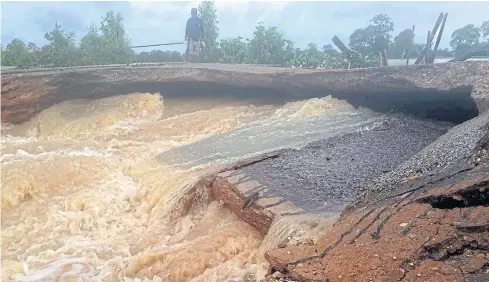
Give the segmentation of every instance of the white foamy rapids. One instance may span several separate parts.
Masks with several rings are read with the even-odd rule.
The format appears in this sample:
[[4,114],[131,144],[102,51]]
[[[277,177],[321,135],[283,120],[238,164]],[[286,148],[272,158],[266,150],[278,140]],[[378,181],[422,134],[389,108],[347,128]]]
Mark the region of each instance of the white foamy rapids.
[[348,113],[355,112],[354,107],[344,101],[333,98],[331,96],[327,96],[322,98],[313,98],[308,100],[293,102],[288,103],[275,111],[274,116],[278,117],[295,118],[301,118],[314,116],[333,115],[331,114]]
[[139,93],[120,96],[114,96],[97,100],[73,100],[54,105],[38,114],[31,120],[5,131],[7,135],[20,136],[60,138],[82,138],[87,137],[111,135],[129,132],[134,130],[141,125],[158,119],[162,116],[164,107],[163,99],[159,94]]
[[[2,281],[226,281],[252,274],[259,279],[265,275],[268,265],[263,257],[263,252],[290,238],[314,237],[310,230],[319,230],[328,224],[319,222],[311,228],[306,220],[277,219],[267,237],[263,238],[256,230],[218,203],[206,201],[195,206],[186,213],[185,207],[181,207],[182,197],[204,175],[216,170],[220,164],[239,160],[263,150],[268,150],[287,135],[287,127],[300,119],[300,130],[293,131],[295,138],[328,128],[315,124],[307,119],[330,115],[354,114],[354,110],[347,104],[330,97],[290,103],[282,107],[270,106],[240,106],[215,103],[214,107],[163,118],[164,102],[160,94],[136,93],[88,101],[67,101],[46,109],[29,121],[19,125],[2,126],[1,155],[2,213]],[[190,165],[186,168],[177,168],[158,156],[163,152],[213,138],[224,134],[229,142],[217,142],[213,150],[204,152],[207,158],[193,152],[193,158],[183,158],[179,161]],[[264,135],[272,144],[256,142],[245,150],[235,150],[231,141],[253,140],[257,135],[275,128],[285,132],[275,135],[271,131]],[[185,216],[173,218],[180,211]],[[200,108],[189,104],[188,108]]]

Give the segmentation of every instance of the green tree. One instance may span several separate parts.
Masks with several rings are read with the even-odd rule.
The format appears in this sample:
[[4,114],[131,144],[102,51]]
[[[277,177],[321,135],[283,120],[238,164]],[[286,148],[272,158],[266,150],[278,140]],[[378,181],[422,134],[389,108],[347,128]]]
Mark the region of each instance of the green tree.
[[37,46],[35,43],[31,42],[29,42],[27,46],[27,51],[29,52],[30,58],[30,62],[29,66],[32,67],[39,66],[41,62],[41,55],[42,57],[41,49],[37,47]]
[[352,50],[357,52],[362,55],[366,55],[372,53],[373,51],[373,46],[372,48],[374,37],[374,29],[371,25],[369,27],[361,29],[357,29],[350,35],[349,40],[349,48]]
[[76,48],[74,40],[75,35],[74,32],[66,33],[56,21],[54,29],[50,32],[46,33],[44,37],[49,41],[49,44],[42,48],[42,63],[46,65],[51,65],[56,67],[63,66],[72,66],[76,64]]
[[102,53],[101,55],[105,63],[118,64],[128,63],[134,59],[135,53],[130,47],[130,41],[127,37],[123,23],[123,18],[118,12],[117,14],[110,10],[102,19],[100,28],[101,34]]
[[169,56],[169,61],[172,62],[181,62],[183,61],[183,57],[182,54],[176,51],[172,51]]
[[458,29],[453,32],[451,37],[450,46],[455,50],[455,55],[459,55],[465,53],[474,49],[479,43],[480,33],[479,29],[472,24],[470,24]]
[[317,45],[313,43],[309,43],[307,48],[304,50],[296,49],[294,58],[293,63],[294,66],[298,67],[317,68],[322,66],[324,61],[326,57],[325,53],[319,50]]
[[261,21],[257,26],[253,34],[253,37],[248,44],[250,63],[259,64],[273,64],[286,65],[294,56],[293,42],[285,39],[283,34],[278,27],[265,27]]
[[103,49],[105,47],[101,37],[98,32],[98,27],[94,25],[91,25],[88,30],[88,32],[80,41],[78,53],[78,62],[80,65],[84,65],[103,64],[104,62],[103,54],[105,53]]
[[379,14],[375,16],[374,16],[370,22],[371,22],[371,26],[375,27],[374,28],[374,36],[380,37],[378,36],[380,36],[384,38],[388,41],[390,41],[391,36],[392,35],[388,34],[394,30],[394,24],[391,18],[389,17],[385,14]]
[[374,16],[370,22],[370,25],[365,28],[357,29],[350,35],[349,42],[349,47],[354,51],[358,52],[361,56],[365,57],[379,49],[385,48],[390,41],[391,36],[389,33],[394,30],[394,25],[391,19],[385,14],[381,14]]
[[183,60],[183,55],[177,51],[167,51],[157,50],[153,50],[149,52],[142,52],[137,55],[137,62],[182,62]]
[[204,1],[198,6],[198,11],[203,21],[204,26],[205,38],[201,46],[201,61],[206,62],[214,62],[218,61],[219,57],[218,43],[219,31],[218,25],[219,23],[217,15],[217,10],[213,1]]
[[488,39],[486,40],[489,41],[489,20],[484,22],[483,22],[479,29],[481,34],[484,39]]
[[414,34],[412,30],[410,29],[405,29],[405,30],[401,32],[394,38],[394,42],[390,45],[389,50],[389,58],[394,58],[398,59],[402,58],[403,53],[405,56],[405,58],[410,57],[414,54],[410,51],[409,54],[404,54],[406,48],[409,50],[413,50],[414,46]]
[[23,63],[22,62],[27,60],[28,52],[25,43],[21,40],[17,39],[13,39],[7,46],[5,51],[2,51],[2,64],[8,66],[18,66]]
[[5,66],[5,56],[7,53],[5,52],[3,44],[0,45],[1,47],[1,54],[0,52],[1,56],[0,63],[1,66]]
[[23,41],[18,39],[14,39],[7,45],[5,50],[2,50],[2,65],[13,66],[24,68],[28,68],[37,65],[38,50],[35,44],[31,42],[26,45]]
[[171,51],[153,50],[150,52],[142,52],[137,55],[137,61],[140,62],[170,62]]
[[328,44],[323,46],[323,52],[327,54],[334,55],[340,55],[341,53],[335,49],[334,48],[331,44]]
[[237,37],[235,38],[227,39],[223,39],[219,41],[219,62],[223,63],[238,64],[247,63],[249,59],[247,51],[248,50],[248,46],[247,42],[243,41],[243,37]]

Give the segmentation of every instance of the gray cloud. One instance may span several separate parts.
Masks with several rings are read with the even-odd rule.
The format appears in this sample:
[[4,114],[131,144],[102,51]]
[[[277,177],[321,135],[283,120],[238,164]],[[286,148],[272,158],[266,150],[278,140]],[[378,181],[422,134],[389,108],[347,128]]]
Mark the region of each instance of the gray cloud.
[[[374,15],[380,13],[387,13],[395,22],[394,35],[405,29],[416,25],[416,42],[424,42],[427,30],[431,29],[440,11],[449,13],[445,34],[441,46],[447,48],[451,33],[456,29],[470,23],[478,25],[489,18],[489,2],[217,2],[221,33],[221,37],[233,37],[238,36],[251,37],[256,23],[262,21],[269,25],[279,25],[286,37],[296,42],[296,46],[304,47],[311,41],[319,45],[330,44],[332,36],[336,35],[347,42],[349,35],[357,28],[365,27]],[[52,29],[55,21],[59,21],[66,31],[75,31],[79,40],[90,24],[98,24],[102,16],[110,9],[123,14],[127,31],[134,44],[150,44],[183,40],[184,26],[191,7],[197,7],[199,2],[137,2],[1,2],[2,18],[1,38],[4,45],[14,38],[19,38],[25,41],[32,41],[38,44],[45,44],[44,34]],[[184,46],[171,47],[182,52]]]

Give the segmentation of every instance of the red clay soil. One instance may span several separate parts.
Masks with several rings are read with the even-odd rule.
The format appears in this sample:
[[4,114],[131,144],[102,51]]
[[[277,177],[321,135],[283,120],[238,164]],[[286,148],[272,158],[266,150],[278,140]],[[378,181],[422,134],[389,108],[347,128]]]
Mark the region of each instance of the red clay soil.
[[[51,106],[52,102],[48,102],[50,97],[55,92],[56,88],[53,84],[48,84],[52,79],[49,77],[43,77],[39,78],[30,78],[20,79],[10,83],[2,83],[1,116],[3,122],[16,122],[17,120],[24,121],[29,119],[34,115],[46,107],[46,103]],[[12,93],[12,95],[3,95],[3,93]],[[30,105],[27,107],[24,105]]]
[[267,277],[267,281],[303,281],[421,281],[427,282],[454,281],[461,281],[474,275],[478,275],[487,281],[489,269],[489,171],[485,168],[450,186],[439,187],[412,199],[403,196],[393,204],[361,209],[353,212],[337,222],[331,231],[311,246],[289,246],[267,252],[266,256],[271,264],[272,273],[276,271],[281,272]]

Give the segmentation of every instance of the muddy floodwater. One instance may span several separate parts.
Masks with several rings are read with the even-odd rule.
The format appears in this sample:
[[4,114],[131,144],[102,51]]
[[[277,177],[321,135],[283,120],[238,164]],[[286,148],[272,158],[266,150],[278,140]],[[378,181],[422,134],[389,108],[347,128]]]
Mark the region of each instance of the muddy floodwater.
[[[171,220],[170,215],[181,196],[203,175],[213,171],[216,167],[266,152],[284,148],[299,148],[310,142],[346,132],[369,130],[369,125],[381,119],[382,115],[362,108],[356,109],[345,102],[329,97],[292,102],[280,106],[223,104],[218,102],[204,110],[193,110],[165,109],[164,93],[135,93],[90,101],[74,100],[54,105],[23,124],[3,124],[1,146],[2,208],[1,240],[2,244],[2,281],[237,281],[246,277],[264,278],[268,267],[262,253],[272,247],[286,228],[287,223],[277,219],[266,238],[217,202],[212,202],[176,220]],[[190,100],[179,107],[197,108]],[[328,226],[315,226],[317,233]],[[301,230],[313,234],[314,230]]]

